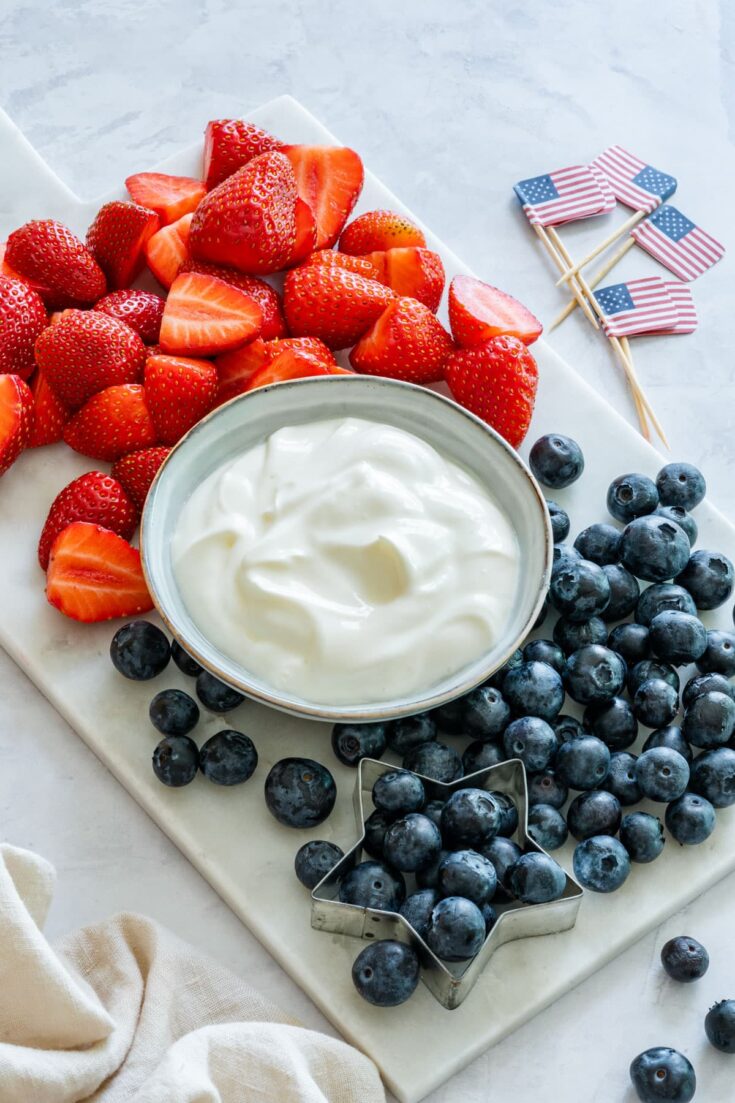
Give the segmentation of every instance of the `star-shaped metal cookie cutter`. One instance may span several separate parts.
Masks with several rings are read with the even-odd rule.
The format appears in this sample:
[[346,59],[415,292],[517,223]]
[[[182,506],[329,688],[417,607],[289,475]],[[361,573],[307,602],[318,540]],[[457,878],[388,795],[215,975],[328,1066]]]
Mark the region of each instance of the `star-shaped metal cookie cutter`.
[[[390,938],[411,944],[420,956],[422,980],[441,1004],[450,1010],[458,1007],[472,989],[493,953],[505,943],[524,938],[567,931],[574,926],[583,894],[581,886],[567,874],[563,896],[549,903],[526,905],[514,900],[503,903],[492,902],[499,914],[479,953],[470,961],[453,963],[440,960],[403,917],[396,913],[364,908],[338,901],[338,885],[344,875],[360,861],[371,856],[363,851],[364,823],[373,807],[371,795],[374,783],[383,774],[397,768],[381,761],[364,759],[360,762],[353,800],[360,838],[312,892],[311,925],[316,929],[368,940]],[[445,800],[457,790],[470,787],[505,793],[514,799],[519,815],[518,826],[512,837],[524,851],[546,852],[528,835],[527,812],[528,804],[525,766],[519,759],[512,759],[444,784],[422,776],[428,799]]]

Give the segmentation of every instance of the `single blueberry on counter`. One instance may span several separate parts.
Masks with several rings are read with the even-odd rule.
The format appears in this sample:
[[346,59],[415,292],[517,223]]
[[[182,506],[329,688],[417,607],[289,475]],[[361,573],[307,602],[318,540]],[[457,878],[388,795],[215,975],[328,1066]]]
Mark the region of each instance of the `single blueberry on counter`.
[[559,713],[564,700],[564,689],[561,676],[555,668],[544,662],[533,661],[522,663],[506,676],[503,687],[503,694],[511,710],[518,716],[536,716],[551,723]]
[[403,815],[421,810],[426,798],[423,783],[415,774],[405,770],[392,770],[381,775],[373,785],[372,796],[375,807],[396,818]]
[[687,510],[692,510],[704,499],[706,492],[706,483],[703,475],[694,465],[687,463],[673,462],[664,466],[659,472],[656,478],[656,484],[662,505],[679,507]]
[[[400,718],[385,726],[385,730],[388,746],[397,754],[403,756],[416,747],[435,740],[437,736],[437,722],[428,712],[416,715]],[[370,757],[381,757],[378,755],[370,755]]]
[[687,1058],[676,1050],[666,1047],[654,1047],[643,1052],[634,1059],[630,1067],[630,1078],[641,1103],[690,1103],[696,1091],[696,1075],[693,1067]]
[[212,783],[228,786],[244,783],[253,775],[258,763],[258,754],[252,739],[244,733],[231,730],[223,730],[210,737],[200,748],[199,763],[201,771]]
[[632,861],[641,864],[647,864],[655,860],[662,852],[666,842],[662,822],[655,816],[645,812],[636,811],[624,814],[620,827],[620,840],[626,849]]
[[676,666],[689,664],[701,658],[707,648],[708,636],[707,630],[699,618],[690,614],[674,610],[668,610],[658,613],[652,620],[650,626],[650,638],[652,649],[656,656],[664,662]]
[[429,922],[433,909],[440,900],[439,892],[434,888],[420,889],[406,897],[399,910],[399,914],[404,918],[421,938],[425,939],[428,929]]
[[269,811],[284,826],[296,828],[310,828],[322,823],[332,811],[336,798],[336,787],[333,776],[325,766],[311,759],[291,757],[276,762],[267,775],[264,786],[265,801]]
[[613,628],[607,640],[607,646],[612,650],[620,654],[629,667],[643,660],[650,658],[650,641],[648,628],[642,624],[631,622],[620,624]]
[[464,697],[463,725],[462,730],[470,738],[483,741],[499,739],[511,719],[511,710],[503,695],[498,688],[488,685],[483,685],[473,690]]
[[571,803],[567,811],[567,823],[570,834],[579,841],[598,835],[615,835],[620,827],[622,812],[620,801],[608,790],[592,790],[580,793]]
[[665,817],[666,827],[674,839],[682,845],[699,845],[708,839],[716,827],[716,814],[713,805],[706,799],[694,793],[686,792],[667,806]]
[[441,832],[435,823],[428,817],[420,813],[411,813],[395,821],[386,831],[383,842],[383,856],[391,866],[403,872],[413,872],[428,867],[438,858],[442,843]]
[[137,681],[150,680],[162,672],[170,662],[171,650],[167,637],[160,628],[146,620],[138,620],[127,623],[117,630],[112,639],[110,646],[110,657],[115,668],[126,678]]
[[685,758],[677,752],[667,747],[657,747],[642,753],[638,758],[636,765],[636,772],[638,783],[644,795],[654,802],[667,802],[675,800],[685,792],[689,781],[690,773],[689,765]]
[[603,787],[617,798],[622,806],[629,806],[639,803],[643,796],[637,781],[636,768],[637,756],[626,751],[612,753],[608,774],[603,783]]
[[517,899],[526,904],[546,903],[557,899],[563,895],[566,885],[566,875],[557,862],[546,854],[532,851],[520,856],[507,871],[506,880],[509,891]]
[[712,673],[720,674],[725,677],[731,677],[735,672],[735,633],[730,631],[713,629],[708,631],[706,635],[706,646],[701,656],[696,659],[698,669],[705,674]]
[[616,563],[619,555],[621,532],[613,526],[605,523],[596,523],[582,530],[577,536],[574,542],[574,547],[583,559],[588,560],[600,566]]
[[298,879],[307,889],[313,890],[320,881],[331,871],[344,855],[342,849],[332,842],[325,840],[310,840],[297,850],[294,863],[295,872]]
[[567,821],[559,810],[547,804],[537,804],[530,807],[528,811],[528,834],[539,846],[548,851],[559,849],[566,842],[568,835]]
[[727,999],[718,1002],[710,1009],[705,1018],[705,1031],[708,1039],[714,1047],[724,1053],[735,1054],[735,1000]]
[[626,675],[626,666],[623,659],[616,653],[601,645],[591,645],[581,648],[570,655],[567,661],[564,676],[564,684],[571,698],[580,704],[585,705],[608,700],[619,694],[625,683]]
[[549,599],[553,607],[571,623],[583,623],[602,613],[610,603],[610,585],[604,570],[596,564],[581,559],[554,565],[552,572],[549,591]]
[[538,804],[545,804],[561,810],[568,797],[568,788],[556,776],[553,771],[548,769],[537,773],[529,774],[527,778],[528,804],[530,808]]
[[619,621],[630,615],[636,607],[640,593],[640,587],[636,578],[624,567],[618,563],[605,565],[601,568],[608,581],[610,596],[609,602],[601,614],[603,619],[607,622]]
[[235,709],[244,701],[244,695],[213,676],[207,671],[203,670],[198,676],[196,682],[196,694],[202,704],[211,711],[217,713],[226,713]]
[[609,486],[607,493],[607,508],[611,515],[620,522],[627,523],[641,516],[652,513],[659,504],[659,494],[655,484],[649,477],[638,473],[631,473],[616,477]]
[[691,983],[704,976],[709,966],[709,954],[703,945],[689,936],[678,936],[667,941],[662,948],[660,956],[663,968],[669,977],[681,983]]
[[553,761],[557,751],[557,739],[553,729],[545,720],[534,716],[524,716],[512,722],[503,734],[503,747],[508,758],[519,758],[529,772],[537,772],[546,769]]
[[703,549],[693,551],[687,562],[680,568],[675,581],[690,593],[698,609],[703,610],[711,610],[718,607],[730,598],[733,590],[734,571],[732,562],[724,554]]
[[661,505],[655,510],[654,514],[669,520],[678,525],[686,534],[691,547],[695,545],[698,535],[698,527],[694,517],[680,506]]
[[682,726],[682,736],[693,746],[708,750],[728,743],[735,732],[735,703],[729,695],[712,689],[694,698],[686,709]]
[[441,816],[441,827],[442,835],[448,845],[479,849],[482,843],[497,835],[502,822],[504,810],[494,794],[478,788],[464,788],[452,793],[445,803]]
[[735,684],[721,674],[712,673],[710,674],[699,674],[691,678],[687,683],[682,694],[682,703],[686,710],[696,697],[711,691],[723,692],[735,701]]
[[415,746],[404,757],[402,763],[404,770],[411,771],[438,782],[447,783],[457,779],[463,776],[463,768],[460,756],[455,749],[436,741]]
[[540,662],[552,667],[557,673],[562,674],[565,662],[565,653],[559,644],[551,640],[545,639],[536,639],[528,642],[523,649],[524,663]]
[[351,723],[336,723],[332,729],[331,744],[336,758],[346,766],[356,767],[362,758],[380,759],[385,751],[387,743],[386,732],[386,725],[382,723],[355,724]]
[[653,584],[643,590],[638,601],[635,614],[635,621],[649,628],[652,621],[659,613],[666,611],[677,611],[695,616],[698,610],[690,593],[677,583],[662,582]]
[[153,726],[164,735],[187,735],[196,725],[199,719],[199,709],[195,701],[186,692],[176,689],[168,689],[160,692],[154,696],[149,707],[149,717]]
[[170,787],[182,787],[190,783],[196,775],[199,767],[199,751],[193,740],[188,735],[171,735],[161,740],[154,750],[152,758],[153,769],[156,776],[162,783]]
[[594,789],[603,784],[608,774],[611,758],[610,750],[598,737],[588,734],[584,734],[579,737],[562,744],[557,753],[555,768],[555,772],[560,781],[571,789],[582,791]]
[[352,904],[360,907],[393,912],[397,911],[405,897],[405,882],[400,873],[375,860],[365,860],[358,864],[343,877],[339,887],[339,900],[344,903]]
[[624,697],[616,696],[607,701],[591,704],[585,709],[584,722],[587,729],[605,743],[612,752],[625,749],[634,743],[638,733],[638,723],[630,703]]
[[455,896],[441,899],[431,913],[426,938],[427,945],[440,959],[448,961],[461,961],[470,959],[477,954],[485,940],[486,934],[485,919],[479,907],[470,900]]
[[554,543],[558,543],[564,541],[568,535],[570,530],[570,519],[567,513],[558,503],[551,499],[547,498],[546,503],[550,518]]
[[612,836],[600,835],[588,838],[577,844],[573,856],[573,868],[576,879],[584,888],[601,893],[610,893],[620,888],[630,874],[630,858],[627,851],[621,842]]
[[689,787],[694,792],[710,801],[715,808],[724,808],[735,804],[735,750],[727,747],[719,747],[713,750],[706,751],[695,758],[691,766]]
[[633,696],[633,710],[638,720],[647,727],[656,729],[669,725],[676,717],[679,705],[678,691],[668,682],[660,678],[650,678],[638,686]]
[[365,947],[356,958],[352,968],[352,979],[357,992],[368,1002],[377,1007],[393,1007],[405,1003],[414,992],[419,982],[420,968],[418,956],[413,948],[404,943],[393,940],[382,940]]
[[474,902],[479,906],[491,900],[495,894],[497,883],[497,874],[494,866],[485,856],[471,849],[450,852],[440,861],[437,887],[443,897],[463,897]]
[[573,622],[564,617],[559,617],[555,624],[552,632],[554,641],[560,646],[566,656],[584,647],[591,645],[605,645],[608,640],[608,630],[605,621],[599,616],[594,616],[584,623]]
[[200,674],[203,669],[199,663],[174,639],[171,644],[171,657],[178,668],[185,676],[195,678]]
[[537,440],[531,448],[529,456],[529,465],[534,476],[544,485],[553,489],[562,489],[568,487],[580,477],[584,469],[584,456],[578,443],[570,437],[559,434],[546,434]]
[[462,756],[462,763],[465,776],[488,767],[497,765],[501,762],[505,761],[507,757],[501,745],[493,742],[485,742],[475,741],[467,746]]
[[676,524],[662,517],[653,515],[639,517],[629,523],[624,530],[621,539],[620,557],[623,565],[640,580],[652,582],[663,582],[674,578],[683,571],[689,559],[690,549],[689,541],[683,530]]
[[643,752],[659,747],[667,747],[679,753],[691,764],[692,758],[691,748],[680,728],[672,724],[652,731],[644,743],[642,748]]

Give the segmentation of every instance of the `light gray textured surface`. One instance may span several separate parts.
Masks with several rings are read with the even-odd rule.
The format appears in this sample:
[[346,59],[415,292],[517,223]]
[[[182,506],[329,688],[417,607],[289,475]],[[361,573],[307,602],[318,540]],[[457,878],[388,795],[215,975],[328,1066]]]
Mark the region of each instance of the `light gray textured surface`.
[[[712,3],[614,3],[607,8],[574,2],[508,7],[477,2],[346,5],[333,3],[178,4],[18,3],[5,1],[0,29],[0,101],[59,175],[81,194],[90,197],[188,143],[211,116],[238,113],[281,92],[292,92],[317,114],[474,269],[524,297],[546,319],[560,302],[543,259],[509,195],[512,180],[592,155],[617,140],[679,176],[678,205],[731,246],[733,241],[728,179],[733,176],[733,15],[720,16]],[[58,865],[62,881],[50,924],[55,933],[124,907],[145,911],[232,965],[313,1026],[321,1022],[317,1012],[6,657],[2,656],[0,816],[4,838],[38,849]],[[735,892],[733,877],[495,1048],[432,1097],[432,1103],[509,1097],[544,1103],[566,1098],[606,1103],[625,1098],[627,1061],[644,1046],[670,1043],[687,1051],[699,1069],[702,1099],[725,1100],[732,1069],[704,1043],[700,1019],[712,999],[735,994],[728,910]],[[729,347],[732,265],[728,259],[692,287],[703,324],[692,338],[642,339],[634,343],[637,365],[672,440],[674,454],[703,463],[716,504],[733,514],[732,362]],[[556,336],[555,347],[624,410],[626,401],[605,346],[575,317]],[[703,984],[675,990],[662,982],[655,958],[664,935],[686,931],[708,944],[714,964]],[[636,251],[618,271],[621,277],[656,270]],[[578,236],[594,242],[602,233],[592,224]],[[573,251],[581,248],[572,229],[563,232]]]

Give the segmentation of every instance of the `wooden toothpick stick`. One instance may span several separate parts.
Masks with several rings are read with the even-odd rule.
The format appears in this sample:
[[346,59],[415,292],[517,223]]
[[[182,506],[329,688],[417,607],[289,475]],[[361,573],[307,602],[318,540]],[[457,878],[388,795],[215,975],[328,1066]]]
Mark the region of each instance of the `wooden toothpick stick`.
[[641,220],[651,212],[637,211],[581,260],[573,264],[562,274],[557,282],[557,287],[575,276],[578,271],[622,236],[627,233]]
[[[549,229],[537,224],[533,224],[536,232],[544,247],[559,271],[563,271],[567,262],[552,242]],[[579,282],[575,277],[570,285],[576,301],[594,328],[599,329],[597,319],[585,297]]]
[[[617,264],[635,244],[635,240],[630,236],[625,242],[588,281],[591,290],[597,287],[605,277]],[[574,311],[579,304],[576,298],[570,300],[561,312],[547,328],[547,332],[550,332],[558,326]]]

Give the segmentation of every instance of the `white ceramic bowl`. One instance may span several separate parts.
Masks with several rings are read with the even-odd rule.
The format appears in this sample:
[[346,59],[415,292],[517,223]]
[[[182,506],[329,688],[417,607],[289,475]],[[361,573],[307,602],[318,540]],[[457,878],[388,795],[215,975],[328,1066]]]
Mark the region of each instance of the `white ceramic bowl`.
[[[275,384],[248,393],[220,407],[197,424],[172,451],[155,478],[145,504],[141,528],[142,563],[147,582],[158,612],[181,645],[207,670],[248,696],[288,713],[329,721],[378,721],[421,712],[450,701],[484,681],[507,660],[533,626],[547,593],[553,545],[550,523],[542,492],[518,454],[488,425],[447,398],[424,388],[388,379],[359,376],[335,375]],[[350,416],[386,423],[413,433],[468,469],[485,485],[513,524],[521,551],[520,586],[510,622],[496,646],[446,680],[408,697],[381,702],[355,701],[351,707],[319,705],[271,687],[213,645],[188,615],[172,568],[171,541],[181,509],[195,487],[220,466],[283,426]]]

